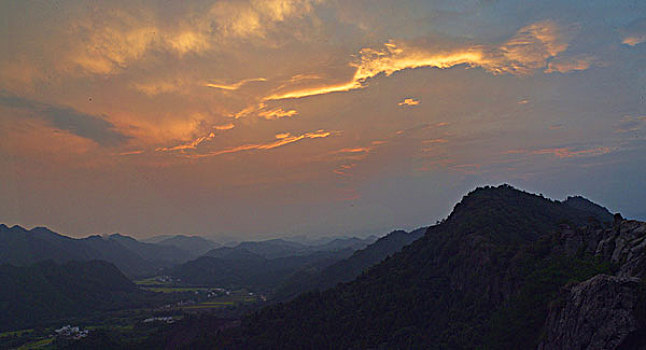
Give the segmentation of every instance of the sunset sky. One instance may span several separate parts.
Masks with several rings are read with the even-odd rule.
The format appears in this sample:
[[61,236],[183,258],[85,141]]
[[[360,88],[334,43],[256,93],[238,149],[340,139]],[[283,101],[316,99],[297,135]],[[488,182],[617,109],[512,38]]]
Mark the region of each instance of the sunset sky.
[[461,196],[478,185],[506,183],[557,199],[579,193],[631,218],[646,219],[646,1],[449,1],[311,0],[129,1],[0,1],[0,223],[46,227],[74,237],[117,232],[141,238],[161,234],[185,234],[247,239],[300,235],[318,236],[384,234],[395,228],[409,229],[434,223],[447,215]]

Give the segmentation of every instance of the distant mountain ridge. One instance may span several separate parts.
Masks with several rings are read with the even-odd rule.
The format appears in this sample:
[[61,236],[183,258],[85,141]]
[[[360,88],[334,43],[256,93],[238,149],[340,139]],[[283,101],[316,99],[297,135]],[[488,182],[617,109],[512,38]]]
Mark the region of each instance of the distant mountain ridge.
[[238,252],[242,254],[252,253],[263,257],[269,259],[279,258],[300,255],[306,255],[318,252],[330,252],[347,249],[351,249],[355,250],[364,248],[373,241],[373,237],[369,237],[365,239],[353,237],[349,238],[338,238],[326,241],[322,244],[317,245],[305,244],[291,241],[279,238],[259,241],[248,241],[242,242],[232,247],[222,247],[214,249],[204,254],[205,256],[218,257],[230,257]]
[[400,230],[394,231],[381,238],[364,248],[356,251],[349,257],[343,260],[337,262],[320,270],[311,268],[299,271],[293,275],[290,279],[286,280],[276,293],[275,299],[279,300],[284,300],[292,298],[304,292],[312,290],[324,290],[334,286],[338,283],[351,281],[368,268],[380,262],[389,256],[399,251],[405,246],[422,237],[428,228],[424,227],[408,232]]
[[243,242],[233,247],[220,247],[212,250],[196,259],[177,266],[166,273],[187,283],[202,285],[213,285],[229,288],[251,288],[268,292],[272,291],[297,271],[313,269],[317,271],[348,257],[358,249],[366,247],[372,238],[363,239],[355,238],[331,239],[320,245],[307,245],[282,239]]
[[351,255],[355,251],[349,248],[330,252],[315,252],[310,254],[286,256],[269,259],[257,254],[241,249],[234,250],[230,249],[218,250],[222,255],[216,256],[204,256],[177,266],[170,270],[168,274],[187,283],[195,285],[208,285],[234,289],[241,288],[252,289],[256,291],[270,292],[288,278],[291,274],[304,268],[323,268]]
[[38,227],[28,230],[16,225],[12,228],[0,223],[0,263],[6,263],[14,265],[27,265],[46,260],[52,260],[56,262],[102,260],[113,263],[128,276],[142,276],[154,274],[159,268],[186,261],[190,258],[190,254],[178,248],[139,242],[132,238],[117,234],[106,237],[96,235],[80,239],[76,239],[61,235],[43,227]]
[[213,249],[218,248],[220,244],[199,236],[192,236],[176,235],[171,237],[165,238],[155,243],[160,244],[158,245],[173,246],[190,253],[193,258],[198,257]]

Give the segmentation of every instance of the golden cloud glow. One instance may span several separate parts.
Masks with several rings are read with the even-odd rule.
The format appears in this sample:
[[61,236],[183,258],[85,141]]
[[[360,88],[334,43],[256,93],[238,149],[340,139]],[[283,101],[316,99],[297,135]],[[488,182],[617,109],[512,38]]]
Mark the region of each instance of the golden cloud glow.
[[209,49],[211,45],[208,36],[203,33],[189,30],[186,30],[181,32],[171,34],[166,36],[166,45],[175,52],[182,55],[192,52],[201,52]]
[[522,149],[509,150],[502,153],[506,154],[518,154],[541,155],[551,155],[561,159],[573,158],[588,157],[598,156],[610,153],[613,149],[603,146],[605,147],[589,148],[590,149],[575,150],[569,147],[546,148],[533,151]]
[[416,106],[420,104],[420,102],[418,99],[412,98],[405,98],[405,99],[399,102],[398,105],[399,106]]
[[245,79],[232,84],[227,84],[209,83],[205,84],[205,86],[219,89],[233,91],[233,90],[237,90],[242,86],[250,82],[260,82],[267,81],[267,79],[260,77],[262,78],[257,78]]
[[345,148],[338,151],[335,153],[366,153],[371,151],[373,149],[369,147],[357,147],[355,148]]
[[262,102],[248,106],[241,110],[235,113],[230,114],[229,116],[236,119],[242,118],[251,115],[255,115],[261,118],[268,120],[275,120],[287,117],[292,117],[298,114],[298,111],[294,110],[285,110],[281,108],[268,109],[266,104],[263,102]]
[[221,150],[202,154],[187,155],[192,158],[197,158],[210,157],[239,152],[258,150],[270,150],[296,142],[301,140],[308,139],[325,138],[331,135],[331,132],[320,130],[299,135],[292,135],[289,133],[276,134],[276,140],[267,143],[251,144],[246,144]]
[[180,89],[182,84],[176,82],[158,81],[159,82],[143,83],[135,83],[131,86],[136,90],[143,93],[148,96],[152,97],[160,94],[174,92]]
[[[210,132],[209,134],[205,136],[199,137],[189,142],[181,144],[171,147],[160,147],[155,149],[156,151],[163,152],[169,152],[178,151],[182,152],[188,150],[195,150],[199,145],[214,139],[216,135],[214,132]],[[227,123],[227,124],[211,126],[213,130],[221,131],[225,131],[233,129],[235,125],[231,123]]]
[[281,108],[276,108],[278,109],[259,111],[258,116],[268,120],[274,120],[286,117],[291,117],[298,114],[299,113],[295,110],[288,110],[286,111]]
[[442,143],[446,143],[449,141],[446,139],[438,138],[440,139],[433,139],[423,140],[422,143],[425,144],[433,144]]
[[211,140],[215,137],[215,133],[211,132],[210,134],[206,136],[200,137],[188,143],[182,144],[176,146],[170,147],[161,147],[156,149],[156,151],[165,152],[178,151],[182,151],[191,149],[195,149],[204,142]]
[[299,18],[311,13],[313,9],[313,3],[321,1],[303,0],[253,0],[249,2],[227,1],[221,1],[214,4],[211,8],[208,15],[209,25],[212,23],[216,24],[214,29],[217,34],[223,37],[252,38],[255,37],[260,38],[264,38],[268,30],[278,23],[285,21],[292,18]]
[[553,148],[543,149],[531,152],[531,154],[539,155],[544,154],[548,154],[553,155],[559,158],[573,158],[591,156],[597,156],[609,153],[611,152],[611,149],[607,147],[599,147],[597,148],[580,150],[576,151],[566,147],[567,148]]
[[265,100],[275,100],[290,99],[306,97],[319,95],[337,92],[345,92],[363,87],[361,83],[357,81],[350,81],[352,82],[333,85],[323,86],[288,92],[287,93],[277,94],[271,95],[265,98]]
[[646,42],[646,35],[637,35],[635,36],[628,36],[623,39],[622,43],[630,46],[634,46],[644,42]]
[[529,25],[520,29],[514,37],[498,48],[498,51],[502,53],[502,59],[495,57],[489,65],[485,64],[485,68],[495,72],[503,73],[522,74],[528,74],[537,69],[544,67],[548,58],[554,57],[567,49],[568,45],[559,33],[559,29],[555,23],[551,21],[544,21]]
[[555,72],[564,73],[572,71],[579,71],[588,69],[591,65],[592,59],[588,57],[582,57],[578,58],[558,58],[549,62],[548,67],[544,72],[549,73]]
[[144,153],[144,151],[142,150],[136,150],[134,151],[130,151],[118,153],[117,155],[122,156],[136,155]]
[[[275,28],[278,24],[289,20],[302,18],[312,13],[314,4],[321,0],[259,0],[243,1],[225,0],[217,2],[205,11],[182,18],[178,18],[177,24],[169,27],[160,25],[154,12],[141,9],[139,11],[111,10],[101,14],[101,20],[89,19],[76,22],[71,27],[73,36],[82,38],[77,44],[73,42],[68,59],[75,65],[87,73],[96,74],[111,74],[120,72],[149,53],[162,51],[169,52],[180,57],[189,54],[198,54],[219,49],[233,40],[266,39],[267,33]],[[210,84],[209,86],[223,89],[232,88],[229,84]],[[266,40],[266,45],[272,45]]]
[[213,129],[220,131],[224,131],[233,129],[235,126],[234,124],[230,123],[226,124],[213,126]]
[[474,45],[462,48],[446,50],[434,50],[410,45],[406,43],[392,41],[385,44],[385,48],[381,50],[366,48],[360,50],[358,63],[352,64],[357,68],[351,81],[272,94],[264,98],[264,100],[276,100],[300,98],[338,92],[344,92],[362,88],[366,86],[368,80],[382,74],[389,76],[396,72],[404,70],[427,67],[443,69],[464,65],[471,67],[480,67],[495,74],[529,74],[538,69],[546,67],[548,59],[556,56],[567,48],[567,44],[559,33],[557,25],[551,21],[545,21],[532,24],[522,28],[508,41],[497,47],[488,47],[481,45]]
[[346,176],[348,175],[348,171],[353,168],[358,164],[354,163],[349,163],[351,164],[345,164],[341,165],[337,168],[333,170],[333,173],[338,174],[336,175]]

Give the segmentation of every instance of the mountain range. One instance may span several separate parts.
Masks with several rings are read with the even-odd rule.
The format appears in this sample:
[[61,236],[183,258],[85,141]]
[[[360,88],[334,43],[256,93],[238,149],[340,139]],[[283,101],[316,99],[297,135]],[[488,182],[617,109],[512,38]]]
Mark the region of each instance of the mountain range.
[[[141,347],[171,344],[187,348],[255,349],[260,348],[383,348],[592,349],[646,349],[646,286],[642,280],[646,272],[646,223],[625,219],[578,195],[560,202],[503,185],[480,187],[464,196],[444,221],[409,232],[395,231],[377,240],[343,239],[314,246],[281,239],[242,243],[232,247],[215,247],[196,259],[170,265],[163,270],[187,283],[253,288],[273,292],[277,302],[250,313],[239,321],[219,319],[217,315],[189,317],[147,338],[122,342],[103,333],[104,338],[116,347]],[[0,306],[5,315],[19,314],[27,325],[42,308],[45,316],[70,315],[72,306],[97,303],[96,311],[136,303],[138,289],[110,263],[89,261],[64,263],[47,262],[24,266],[0,265],[0,283],[13,287],[0,289]],[[167,245],[160,249],[121,235],[73,240],[40,227],[32,230],[1,225],[0,230],[0,259],[16,265],[27,265],[45,256],[54,261],[65,261],[72,253],[86,261],[91,254],[132,259],[118,262],[157,264],[172,261],[174,250]]]
[[243,242],[234,247],[222,247],[211,250],[199,258],[177,266],[167,273],[186,283],[201,285],[213,285],[230,288],[249,288],[266,292],[272,292],[293,274],[302,270],[315,269],[322,269],[340,260],[347,258],[357,249],[366,247],[373,239],[346,238],[333,240],[321,245],[312,246],[280,239],[276,239],[254,242]]
[[275,348],[287,345],[296,348],[441,348],[547,349],[578,348],[596,349],[644,347],[646,296],[640,279],[646,269],[646,224],[628,220],[580,200],[556,201],[503,186],[479,188],[465,196],[444,221],[427,229],[424,236],[366,271],[354,280],[327,290],[305,293],[288,302],[267,307],[248,316],[239,327],[212,337],[213,346],[223,348]]

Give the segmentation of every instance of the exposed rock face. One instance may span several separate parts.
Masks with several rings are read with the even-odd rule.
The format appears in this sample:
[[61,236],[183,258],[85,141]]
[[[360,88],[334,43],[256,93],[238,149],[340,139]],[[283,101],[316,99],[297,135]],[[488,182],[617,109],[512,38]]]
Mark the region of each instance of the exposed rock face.
[[635,316],[634,312],[638,297],[639,279],[635,278],[598,275],[589,280],[579,283],[566,292],[564,305],[550,312],[546,324],[546,340],[538,346],[540,350],[557,349],[615,349],[623,343],[630,334],[639,330],[640,326]]
[[559,302],[551,309],[545,324],[545,338],[539,346],[541,350],[554,349],[646,349],[646,325],[637,316],[643,297],[639,294],[644,292],[640,286],[646,270],[646,223],[628,220],[617,219],[612,227],[604,229],[590,226],[575,230],[564,227],[560,234],[561,244],[559,248],[570,254],[582,251],[593,254],[602,259],[617,264],[616,276],[599,275],[570,287],[564,291]]
[[618,276],[627,277],[642,277],[646,271],[646,223],[632,220],[618,220],[613,226],[605,229],[593,226],[586,226],[576,230],[564,227],[560,234],[561,244],[558,249],[562,249],[569,254],[573,254],[581,250],[612,262],[619,266]]

